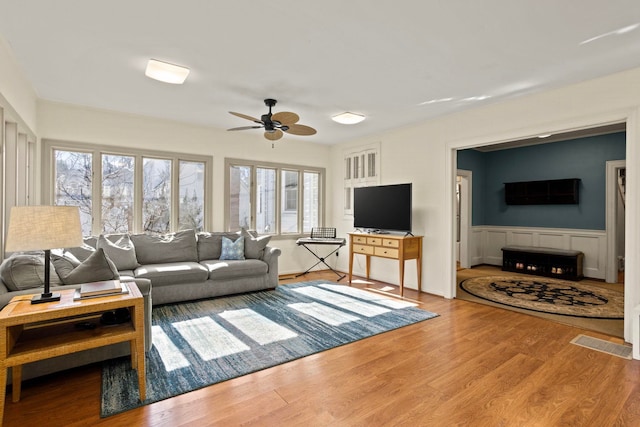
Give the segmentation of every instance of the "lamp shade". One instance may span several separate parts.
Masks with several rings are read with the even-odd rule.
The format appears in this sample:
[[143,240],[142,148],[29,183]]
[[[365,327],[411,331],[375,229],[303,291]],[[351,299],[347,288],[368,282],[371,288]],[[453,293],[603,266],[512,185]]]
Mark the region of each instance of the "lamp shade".
[[78,206],[15,206],[11,209],[5,247],[5,252],[12,252],[50,249],[82,246],[83,239]]

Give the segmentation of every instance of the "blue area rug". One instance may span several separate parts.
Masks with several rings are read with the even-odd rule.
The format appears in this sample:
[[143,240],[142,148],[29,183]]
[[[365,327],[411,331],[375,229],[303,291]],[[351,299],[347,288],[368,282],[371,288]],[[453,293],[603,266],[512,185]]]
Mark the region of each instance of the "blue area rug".
[[128,357],[108,361],[103,364],[101,417],[108,416],[296,359],[437,316],[438,315],[418,308],[413,303],[326,281],[315,281],[280,286],[275,290],[193,302],[153,307],[153,348],[146,354],[147,399],[140,403],[136,376]]

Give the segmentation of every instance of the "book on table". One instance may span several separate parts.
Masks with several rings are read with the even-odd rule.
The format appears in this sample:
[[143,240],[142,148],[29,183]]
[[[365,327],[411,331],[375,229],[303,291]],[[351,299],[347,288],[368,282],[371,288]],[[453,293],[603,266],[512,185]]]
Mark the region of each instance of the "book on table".
[[128,293],[128,289],[125,284],[116,279],[117,280],[110,280],[85,283],[81,284],[80,288],[76,292],[76,298],[86,298],[103,296],[114,295],[124,293]]

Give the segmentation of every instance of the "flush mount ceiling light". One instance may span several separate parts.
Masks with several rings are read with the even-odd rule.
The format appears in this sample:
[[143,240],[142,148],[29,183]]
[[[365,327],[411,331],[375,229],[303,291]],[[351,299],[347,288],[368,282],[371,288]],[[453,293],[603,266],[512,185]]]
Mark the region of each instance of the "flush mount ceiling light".
[[188,68],[153,59],[149,59],[145,73],[146,76],[159,81],[172,84],[183,84],[190,71]]
[[356,124],[366,119],[364,115],[349,112],[345,112],[337,115],[332,116],[332,120],[339,123],[344,124]]

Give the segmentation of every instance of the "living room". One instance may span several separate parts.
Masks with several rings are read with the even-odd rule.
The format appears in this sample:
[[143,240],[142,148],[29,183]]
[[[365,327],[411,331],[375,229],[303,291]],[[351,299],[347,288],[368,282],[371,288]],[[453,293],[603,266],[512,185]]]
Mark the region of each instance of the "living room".
[[[222,129],[45,99],[39,97],[7,42],[3,39],[0,44],[0,105],[6,122],[37,145],[35,166],[42,158],[41,140],[78,142],[111,147],[134,147],[138,149],[171,152],[177,151],[213,157],[211,184],[212,206],[209,221],[211,230],[222,231],[225,227],[225,196],[226,176],[225,159],[252,159],[322,168],[326,170],[324,206],[324,224],[335,226],[342,237],[353,230],[353,219],[344,213],[343,163],[346,152],[378,144],[380,160],[380,184],[409,182],[413,184],[413,234],[424,236],[421,292],[444,298],[455,298],[456,286],[454,237],[456,156],[458,150],[614,123],[626,123],[627,200],[625,292],[625,340],[636,346],[640,345],[640,338],[632,333],[633,308],[640,304],[640,292],[635,285],[640,279],[640,238],[640,202],[633,196],[640,187],[640,176],[636,166],[640,164],[640,68],[633,68],[580,82],[558,85],[540,92],[504,98],[392,129],[378,131],[335,144],[309,142],[302,138],[284,138],[273,146],[259,134],[228,132]],[[272,242],[282,250],[280,273],[284,275],[304,271],[311,260],[295,243],[295,238],[276,236]],[[397,270],[391,261],[377,260],[371,264],[371,276],[379,281],[397,285]],[[37,202],[42,202],[51,182],[36,166],[34,179],[30,183]],[[342,250],[333,262],[339,271],[348,271],[348,252]],[[406,287],[415,289],[416,283],[413,263],[407,263]],[[4,203],[19,201],[22,196],[5,188]],[[262,99],[257,98],[255,115],[263,110]],[[360,276],[364,271],[364,265],[356,263],[355,270]],[[229,115],[229,127],[236,125],[233,117]]]

